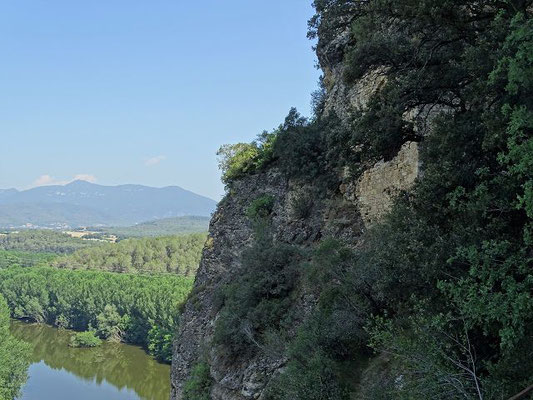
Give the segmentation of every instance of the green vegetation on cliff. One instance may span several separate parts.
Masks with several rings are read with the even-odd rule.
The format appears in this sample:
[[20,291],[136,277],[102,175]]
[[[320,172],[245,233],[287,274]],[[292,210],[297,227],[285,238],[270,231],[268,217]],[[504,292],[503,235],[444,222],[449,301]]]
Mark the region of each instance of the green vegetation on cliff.
[[[391,159],[406,141],[420,142],[423,176],[409,193],[400,193],[390,214],[367,231],[357,248],[341,239],[323,239],[305,264],[296,256],[299,249],[286,249],[287,245],[257,237],[252,247],[243,253],[243,274],[225,287],[214,341],[235,357],[246,352],[271,351],[273,342],[290,359],[284,371],[270,383],[268,398],[278,400],[372,399],[507,399],[531,384],[533,373],[533,246],[533,27],[530,0],[491,1],[315,0],[317,14],[311,22],[311,35],[319,33],[318,51],[345,26],[351,35],[343,51],[346,86],[375,71],[387,77],[383,86],[370,100],[365,112],[355,112],[341,123],[332,115],[303,120],[293,109],[281,128],[249,145],[226,146],[220,151],[224,182],[229,186],[243,176],[274,166],[291,178],[312,183],[323,190],[338,187],[339,166],[347,166],[353,179],[381,158]],[[318,300],[312,313],[295,334],[285,324],[284,304],[291,301],[295,287],[307,287]],[[407,117],[412,110],[420,112],[413,120]]]
[[17,397],[22,386],[26,382],[27,376],[27,369],[29,365],[29,346],[24,343],[13,338],[9,331],[9,322],[10,314],[8,306],[4,298],[0,293],[0,388],[0,400],[12,400]]

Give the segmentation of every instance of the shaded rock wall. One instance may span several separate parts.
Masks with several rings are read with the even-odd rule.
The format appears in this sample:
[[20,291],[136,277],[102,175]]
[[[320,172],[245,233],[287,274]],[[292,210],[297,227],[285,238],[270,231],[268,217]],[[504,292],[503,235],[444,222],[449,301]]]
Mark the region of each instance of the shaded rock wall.
[[[213,383],[210,395],[213,400],[238,400],[261,399],[268,383],[284,366],[287,361],[285,355],[269,356],[259,353],[247,358],[230,359],[212,344],[214,329],[220,308],[217,292],[220,287],[233,280],[242,271],[241,254],[253,241],[253,231],[245,211],[252,201],[267,193],[276,199],[272,214],[272,226],[276,240],[302,247],[311,247],[323,237],[331,236],[342,239],[356,246],[363,231],[390,209],[394,197],[399,191],[410,189],[419,172],[418,144],[410,142],[403,145],[397,156],[387,162],[381,161],[365,172],[356,180],[345,179],[338,189],[326,194],[311,185],[302,187],[298,182],[290,182],[275,167],[266,172],[250,175],[232,183],[225,198],[219,205],[211,221],[208,240],[205,247],[192,294],[185,307],[174,348],[171,383],[172,387],[171,400],[182,399],[183,387],[198,359],[208,362]],[[350,39],[348,18],[346,24],[339,24],[336,35],[325,40],[320,37],[317,53],[324,76],[324,85],[326,90],[325,113],[334,113],[347,122],[354,110],[364,110],[373,94],[380,90],[386,82],[384,71],[378,68],[367,74],[355,84],[347,85],[344,80],[344,50]],[[304,219],[299,219],[291,211],[291,199],[303,192],[312,194],[313,202],[309,215]],[[291,310],[303,321],[313,307],[315,299],[301,287]]]

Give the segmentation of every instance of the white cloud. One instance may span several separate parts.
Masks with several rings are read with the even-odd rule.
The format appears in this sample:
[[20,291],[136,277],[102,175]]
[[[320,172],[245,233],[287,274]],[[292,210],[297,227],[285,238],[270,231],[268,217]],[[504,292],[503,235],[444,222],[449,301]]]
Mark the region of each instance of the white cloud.
[[76,174],[72,180],[72,181],[77,180],[81,180],[86,181],[91,183],[95,183],[97,179],[96,178],[94,175],[90,174]]
[[53,185],[64,185],[72,182],[76,180],[81,180],[93,183],[97,180],[95,176],[91,174],[76,174],[73,178],[65,180],[57,179],[48,174],[44,174],[39,177],[32,183],[31,187]]
[[46,174],[44,175],[42,175],[33,182],[32,186],[41,186],[55,184],[55,179],[50,176],[51,175]]
[[144,163],[147,167],[153,166],[158,164],[162,161],[166,159],[166,156],[164,155],[159,155],[157,156],[156,156],[146,159]]

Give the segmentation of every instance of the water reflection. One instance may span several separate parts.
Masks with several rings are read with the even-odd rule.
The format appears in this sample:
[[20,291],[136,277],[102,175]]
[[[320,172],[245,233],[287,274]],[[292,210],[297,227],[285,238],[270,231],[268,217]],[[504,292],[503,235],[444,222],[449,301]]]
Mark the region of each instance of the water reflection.
[[[32,364],[29,371],[30,377],[23,391],[22,400],[56,400],[69,399],[83,400],[104,399],[137,400],[168,400],[170,391],[169,366],[158,363],[138,347],[117,343],[105,343],[100,347],[92,349],[77,349],[68,346],[71,333],[44,325],[28,324],[13,320],[11,327],[13,335],[33,345]],[[75,391],[75,397],[71,396]]]

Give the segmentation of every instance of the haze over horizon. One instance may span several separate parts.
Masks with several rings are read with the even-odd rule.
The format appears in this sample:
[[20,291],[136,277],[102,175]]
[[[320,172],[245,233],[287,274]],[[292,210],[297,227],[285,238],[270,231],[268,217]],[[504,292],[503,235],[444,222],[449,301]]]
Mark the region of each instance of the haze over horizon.
[[313,12],[310,1],[287,2],[280,0],[265,3],[249,2],[242,0],[220,3],[213,0],[201,3],[178,3],[168,0],[147,4],[118,1],[111,4],[102,0],[76,5],[65,0],[52,3],[37,1],[22,4],[6,3],[0,7],[0,45],[4,50],[3,62],[0,66],[0,87],[3,93],[0,103],[0,131],[2,135],[0,150],[0,188],[26,189],[36,186],[67,183],[77,179],[105,185],[138,184],[156,187],[177,186],[220,201],[223,191],[215,153],[221,144],[252,141],[260,131],[273,129],[282,122],[290,107],[295,106],[306,116],[310,113],[310,93],[316,88],[319,72],[313,66],[315,58],[311,43],[306,37],[306,22]]
[[[196,193],[178,185],[170,185],[156,186],[131,183],[113,184],[103,184],[79,177],[75,177],[77,178],[69,181],[61,182],[56,182],[38,185],[33,186],[26,188],[19,189],[14,187],[0,187],[0,191],[5,190],[15,190],[19,192],[22,192],[37,188],[49,186],[61,186],[63,187],[72,186],[77,183],[87,183],[93,185],[107,187],[132,186],[142,186],[157,189],[174,188],[178,188],[192,193]],[[200,196],[215,200],[208,196],[202,195],[198,193]]]

